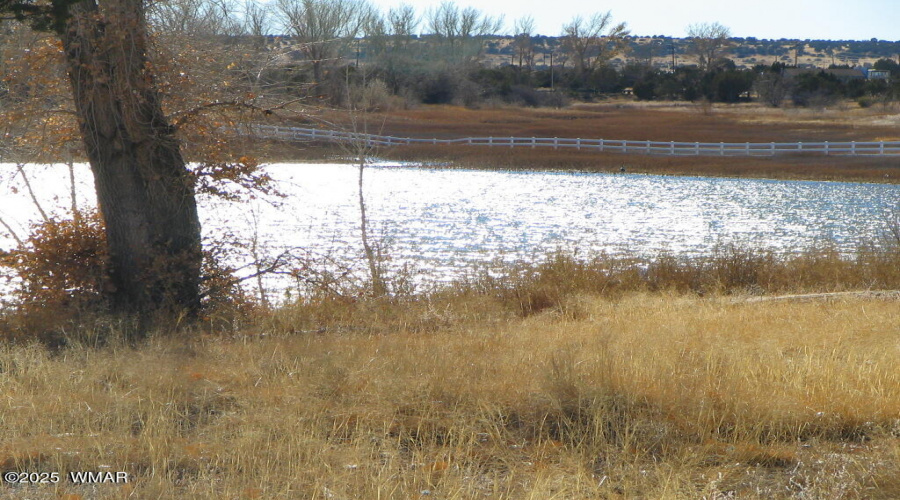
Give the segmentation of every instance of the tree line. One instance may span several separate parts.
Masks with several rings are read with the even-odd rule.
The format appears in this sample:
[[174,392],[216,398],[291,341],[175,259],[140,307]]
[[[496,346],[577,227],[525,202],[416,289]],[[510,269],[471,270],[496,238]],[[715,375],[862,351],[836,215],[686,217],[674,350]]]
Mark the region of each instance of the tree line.
[[[796,79],[784,73],[790,66],[782,61],[745,69],[727,57],[740,49],[727,28],[718,23],[700,23],[688,26],[688,37],[680,41],[656,39],[641,47],[636,45],[625,23],[614,21],[610,12],[574,16],[555,38],[536,34],[532,16],[512,20],[510,36],[496,38],[505,23],[472,7],[462,8],[449,1],[421,12],[407,4],[381,12],[363,0],[278,0],[275,9],[267,12],[256,33],[270,64],[256,74],[261,84],[295,94],[324,96],[335,106],[357,106],[363,97],[376,108],[421,103],[473,105],[495,101],[528,106],[559,105],[569,99],[589,100],[627,92],[639,99],[732,102],[754,99],[774,106],[790,101],[799,106],[816,105],[846,98],[858,99],[862,105],[899,99],[898,87],[884,80],[867,81],[862,74],[853,79],[835,78],[830,72],[811,71]],[[891,71],[898,80],[893,59],[883,58],[874,67]],[[834,55],[834,46],[809,42],[814,51],[820,48]],[[884,49],[890,43],[874,41],[866,43]],[[766,41],[752,40],[748,43],[765,45]],[[794,49],[795,58],[801,49],[799,42]],[[835,62],[829,69],[846,67]]]

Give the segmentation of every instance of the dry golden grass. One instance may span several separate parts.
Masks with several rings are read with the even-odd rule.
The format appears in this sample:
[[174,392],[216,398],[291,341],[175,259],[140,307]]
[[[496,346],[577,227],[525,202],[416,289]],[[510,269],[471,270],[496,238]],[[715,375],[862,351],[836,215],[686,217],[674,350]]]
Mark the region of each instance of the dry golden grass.
[[[560,110],[510,107],[471,109],[449,106],[424,106],[414,109],[368,115],[369,130],[388,135],[427,138],[454,138],[474,136],[566,137],[695,142],[790,142],[899,140],[897,110],[892,108],[854,109],[852,103],[830,110],[772,109],[754,105],[699,105],[687,103],[642,103],[630,101],[616,101],[602,104],[583,104]],[[399,147],[377,153],[387,158],[410,161],[430,160],[477,168],[539,168],[618,172],[622,166],[635,173],[886,182],[900,182],[900,157],[792,156],[743,158],[645,156],[567,150],[490,148],[465,146],[423,146]],[[280,160],[316,159],[334,152],[301,145],[297,147],[280,147],[263,156]],[[339,123],[347,117],[339,112],[328,112],[324,118]]]
[[[2,346],[0,372],[5,398],[0,413],[5,432],[0,454],[4,468],[33,471],[124,470],[133,475],[129,485],[5,487],[0,494],[10,498],[332,498],[831,498],[895,498],[900,496],[900,353],[897,328],[900,312],[896,302],[853,299],[798,303],[744,303],[689,295],[628,293],[614,299],[579,294],[568,297],[565,307],[523,317],[506,314],[491,297],[437,296],[403,304],[371,301],[340,305],[317,319],[325,333],[287,333],[316,311],[287,307],[239,335],[152,339],[140,347],[70,348],[54,355],[37,346]],[[368,318],[372,329],[348,327],[347,317]]]
[[[0,498],[559,498],[900,498],[900,311],[897,302],[849,297],[803,302],[786,301],[751,303],[734,299],[753,294],[900,287],[897,251],[861,251],[854,261],[824,249],[784,262],[767,253],[725,248],[708,258],[687,261],[665,256],[643,265],[603,258],[583,263],[564,256],[510,270],[500,280],[477,277],[446,290],[388,301],[317,297],[258,317],[236,332],[152,337],[139,347],[113,344],[101,349],[78,345],[78,338],[92,345],[91,333],[72,333],[70,346],[54,353],[38,345],[0,344],[0,379],[5,395],[0,413],[5,434],[0,443],[1,469],[36,472],[127,471],[133,480],[124,485],[3,486]],[[444,156],[457,163],[487,166],[616,169],[627,160],[630,171],[828,178],[879,178],[899,166],[887,161],[797,159],[730,161],[727,171],[716,161],[552,152],[458,149],[449,153],[426,149],[404,153],[416,158]],[[584,128],[559,125],[572,122],[638,127],[654,116],[685,133],[707,114],[650,107],[644,112],[603,115],[603,110],[473,111],[442,108],[417,110],[407,127],[432,133],[415,120],[447,120],[458,112],[466,118],[446,133],[476,135],[508,125],[567,134]],[[697,134],[745,130],[724,113],[709,120]],[[3,316],[0,334],[15,322]],[[885,131],[864,129],[857,138]]]

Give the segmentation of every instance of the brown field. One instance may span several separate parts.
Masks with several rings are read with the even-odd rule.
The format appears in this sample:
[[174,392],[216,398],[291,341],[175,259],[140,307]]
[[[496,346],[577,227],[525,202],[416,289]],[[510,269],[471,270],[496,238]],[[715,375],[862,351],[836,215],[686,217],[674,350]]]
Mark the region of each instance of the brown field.
[[[92,326],[59,326],[69,345],[57,351],[25,341],[0,343],[0,381],[4,388],[0,458],[3,471],[63,473],[57,485],[3,485],[0,498],[65,499],[168,498],[336,498],[602,498],[619,499],[808,498],[891,499],[900,497],[900,387],[897,294],[843,294],[766,300],[771,293],[900,287],[896,250],[849,261],[829,252],[813,253],[780,264],[763,254],[730,249],[708,260],[684,262],[661,258],[641,272],[629,263],[601,259],[585,263],[560,255],[540,265],[510,269],[505,277],[475,277],[447,288],[383,299],[318,294],[274,310],[237,317],[211,311],[208,326],[179,333],[162,332],[135,346],[118,339],[128,325],[106,317]],[[71,471],[128,472],[128,484],[76,485],[64,476]]]
[[[505,313],[496,299],[460,296],[407,303],[308,304],[285,308],[237,334],[155,338],[136,348],[115,344],[104,349],[74,346],[55,355],[35,345],[0,345],[0,377],[4,387],[2,469],[38,472],[93,470],[127,471],[129,484],[4,486],[0,498],[160,498],[333,498],[652,498],[656,499],[741,498],[849,498],[888,499],[900,497],[900,388],[897,302],[854,298],[809,302],[745,303],[726,297],[701,298],[689,295],[632,293],[614,299],[587,295],[569,297],[566,307],[528,316]],[[317,330],[296,331],[317,316]]]
[[[574,105],[565,109],[539,109],[508,107],[473,109],[449,106],[423,106],[413,109],[368,114],[364,117],[371,132],[404,137],[451,138],[474,136],[567,137],[692,142],[795,142],[900,140],[900,115],[895,108],[878,107],[861,109],[851,102],[826,110],[766,108],[754,105],[649,104],[621,100],[607,103]],[[468,167],[513,169],[528,168],[618,172],[623,165],[629,172],[644,173],[880,182],[898,182],[900,178],[900,157],[863,157],[798,155],[764,158],[672,157],[541,149],[513,149],[439,145],[394,148],[377,152],[381,157],[411,161],[430,160]],[[282,159],[316,158],[328,153],[303,144],[290,148],[280,148],[275,157]],[[328,111],[314,117],[338,123],[346,122],[346,116]]]

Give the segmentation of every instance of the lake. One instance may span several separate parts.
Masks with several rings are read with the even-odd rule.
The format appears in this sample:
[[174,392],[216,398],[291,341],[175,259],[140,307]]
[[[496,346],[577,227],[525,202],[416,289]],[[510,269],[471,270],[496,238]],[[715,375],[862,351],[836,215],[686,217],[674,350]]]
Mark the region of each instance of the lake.
[[[599,253],[649,257],[664,252],[686,256],[707,254],[718,244],[731,243],[792,253],[826,241],[849,253],[862,241],[877,236],[900,201],[900,186],[856,183],[657,176],[646,175],[531,171],[492,171],[423,167],[380,163],[366,167],[364,187],[372,237],[384,247],[395,268],[407,263],[421,271],[424,280],[445,280],[493,263],[538,258],[558,249],[585,255]],[[357,261],[361,256],[356,166],[341,164],[274,164],[266,167],[287,197],[280,200],[256,200],[237,206],[208,198],[201,201],[201,215],[206,235],[214,236],[230,229],[246,240],[255,237],[269,255],[291,247],[340,261]],[[0,216],[22,236],[29,221],[36,220],[37,211],[11,165],[0,165],[5,194],[0,202]],[[65,166],[29,166],[29,173],[38,198],[49,212],[63,213],[70,204],[68,174]],[[87,165],[76,165],[79,203],[95,203]],[[2,226],[0,244],[5,249],[13,244]]]

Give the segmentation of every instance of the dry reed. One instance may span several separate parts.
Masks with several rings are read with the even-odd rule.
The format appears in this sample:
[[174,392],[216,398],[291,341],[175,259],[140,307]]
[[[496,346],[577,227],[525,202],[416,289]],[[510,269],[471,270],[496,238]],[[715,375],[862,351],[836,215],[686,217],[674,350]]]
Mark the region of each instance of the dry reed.
[[[613,102],[604,104],[582,105],[563,110],[503,107],[484,109],[471,109],[449,106],[425,106],[415,109],[371,114],[370,123],[377,123],[380,134],[404,137],[447,138],[498,136],[593,138],[690,142],[778,142],[865,141],[898,140],[895,115],[891,110],[868,109],[818,111],[791,109],[771,109],[758,106],[716,106],[711,113],[702,113],[689,103],[671,103],[661,106],[650,106],[632,102]],[[413,162],[425,160],[469,168],[552,169],[617,172],[624,166],[628,172],[636,173],[883,182],[899,182],[900,157],[796,156],[756,157],[672,157],[565,150],[436,145],[389,148],[378,153],[385,158]],[[281,161],[314,160],[332,156],[336,150],[309,144],[288,145],[281,143],[260,149],[260,157]],[[339,123],[348,118],[339,112],[327,114],[328,121]]]
[[[4,485],[0,498],[619,498],[900,498],[900,383],[897,302],[845,296],[805,302],[741,302],[732,299],[751,295],[900,288],[900,256],[894,247],[869,247],[849,259],[828,248],[785,259],[767,251],[723,247],[705,259],[683,259],[666,255],[648,261],[551,255],[543,262],[511,266],[500,276],[477,275],[448,287],[411,296],[371,299],[321,295],[245,320],[241,327],[152,336],[138,346],[116,342],[117,323],[65,330],[68,347],[53,351],[35,343],[0,343],[0,382],[5,390],[0,419],[6,432],[0,444],[2,470],[64,473],[57,485]],[[128,484],[77,485],[65,480],[65,473],[79,471],[128,471]],[[509,123],[529,124],[530,119],[583,122],[591,110],[506,117]],[[486,126],[498,127],[496,114],[472,112]],[[14,314],[0,316],[0,332],[16,326]],[[570,157],[546,157],[563,168]]]
[[[557,256],[512,287],[475,279],[466,286],[402,300],[312,300],[257,318],[254,325],[236,332],[153,337],[138,347],[113,343],[102,350],[73,344],[55,354],[37,345],[5,345],[0,348],[0,374],[6,398],[0,414],[6,433],[0,452],[4,470],[35,471],[120,470],[131,473],[131,483],[116,485],[5,486],[3,496],[37,498],[409,498],[894,498],[900,495],[900,389],[897,302],[848,298],[812,302],[736,303],[718,289],[704,297],[669,287],[654,293],[621,287],[615,294],[591,289],[591,265]],[[547,289],[551,306],[526,308],[525,294]]]

